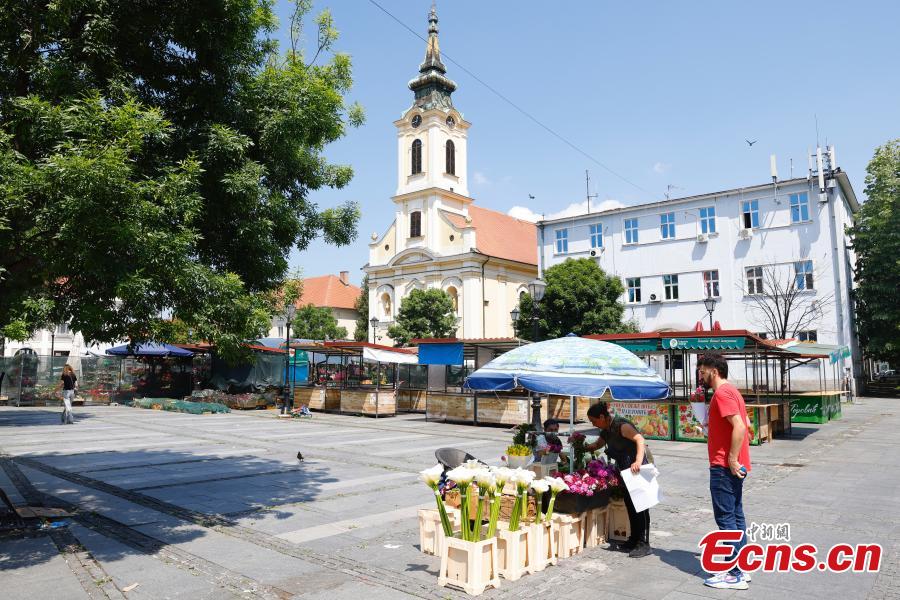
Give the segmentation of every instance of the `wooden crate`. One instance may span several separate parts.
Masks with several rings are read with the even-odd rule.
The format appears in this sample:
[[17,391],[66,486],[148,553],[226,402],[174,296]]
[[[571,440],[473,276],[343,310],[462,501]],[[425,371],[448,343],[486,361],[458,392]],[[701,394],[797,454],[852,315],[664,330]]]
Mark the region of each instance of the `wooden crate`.
[[393,391],[379,390],[353,390],[343,389],[341,393],[340,409],[342,413],[359,414],[369,416],[383,416],[396,414],[396,398]]
[[526,397],[511,397],[479,395],[477,399],[477,411],[476,416],[479,424],[493,424],[516,425],[529,421],[530,407],[530,399]]
[[480,595],[488,587],[498,588],[500,586],[498,564],[497,538],[493,537],[479,542],[469,542],[456,538],[447,538],[442,551],[441,564],[438,585],[442,587],[449,586],[459,588],[471,595]]
[[342,390],[338,388],[326,388],[325,393],[324,405],[322,410],[329,411],[339,411],[341,404]]
[[626,506],[624,500],[610,500],[608,508],[608,534],[607,539],[611,541],[624,542],[628,540],[630,535],[630,523]]
[[553,522],[556,527],[556,536],[557,556],[560,558],[567,558],[581,552],[584,546],[585,523],[586,521],[584,513],[578,515],[554,514],[552,518]]
[[530,561],[533,553],[530,549],[532,541],[532,534],[530,526],[523,526],[517,531],[510,531],[506,529],[497,530],[498,570],[500,575],[511,582],[517,580],[526,574],[532,572]]
[[552,565],[556,565],[558,561],[556,548],[555,544],[556,536],[555,526],[552,520],[548,522],[531,524],[531,538],[529,548],[531,555],[529,558],[529,573],[532,573],[543,570],[546,566]]
[[405,412],[425,412],[426,406],[426,390],[401,389],[397,393],[397,410]]
[[296,387],[294,390],[294,406],[299,407],[305,405],[312,410],[324,410],[325,406],[325,388],[319,387]]
[[584,540],[586,548],[592,548],[606,543],[608,527],[608,508],[595,508],[586,512],[585,531]]

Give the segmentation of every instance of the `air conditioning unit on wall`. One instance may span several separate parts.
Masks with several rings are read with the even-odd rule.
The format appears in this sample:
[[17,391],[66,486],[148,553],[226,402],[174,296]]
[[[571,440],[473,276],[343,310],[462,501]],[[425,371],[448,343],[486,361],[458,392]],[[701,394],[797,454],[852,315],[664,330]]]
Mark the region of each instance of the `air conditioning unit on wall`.
[[747,240],[752,238],[753,236],[753,230],[748,228],[745,228],[740,230],[739,234],[739,238],[742,239]]
[[656,303],[661,302],[659,295],[655,293],[651,293],[649,296],[649,301],[652,303]]
[[595,257],[603,253],[605,249],[604,247],[598,247],[600,248],[595,248],[590,250],[590,255],[591,257]]
[[704,243],[708,242],[708,235],[702,233],[697,235],[697,242],[700,243]]

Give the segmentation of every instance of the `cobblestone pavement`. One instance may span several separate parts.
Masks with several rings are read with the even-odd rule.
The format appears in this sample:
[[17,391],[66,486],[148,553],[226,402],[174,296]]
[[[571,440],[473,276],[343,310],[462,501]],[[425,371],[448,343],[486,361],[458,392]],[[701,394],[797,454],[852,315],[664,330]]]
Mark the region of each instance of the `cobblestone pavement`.
[[[74,513],[67,527],[0,536],[0,574],[4,598],[338,598],[462,598],[465,594],[437,586],[438,559],[419,553],[416,510],[434,504],[428,489],[415,478],[418,471],[434,464],[433,450],[446,446],[462,448],[494,464],[511,438],[505,429],[428,423],[419,414],[380,419],[317,414],[312,420],[280,420],[270,410],[197,416],[119,407],[81,408],[76,426],[61,426],[55,409],[3,407],[0,412],[0,485],[18,505],[58,507]],[[485,592],[485,598],[529,598],[536,597],[685,599],[699,597],[790,598],[900,598],[900,456],[895,439],[900,420],[897,400],[867,398],[844,409],[844,418],[824,425],[794,425],[794,437],[751,449],[754,470],[744,489],[748,522],[790,524],[793,543],[816,543],[820,551],[838,543],[880,543],[885,551],[880,573],[755,574],[749,591],[733,592],[703,588],[696,542],[714,526],[708,491],[705,445],[652,441],[666,499],[651,511],[653,555],[639,560],[602,548],[589,549],[546,570]]]

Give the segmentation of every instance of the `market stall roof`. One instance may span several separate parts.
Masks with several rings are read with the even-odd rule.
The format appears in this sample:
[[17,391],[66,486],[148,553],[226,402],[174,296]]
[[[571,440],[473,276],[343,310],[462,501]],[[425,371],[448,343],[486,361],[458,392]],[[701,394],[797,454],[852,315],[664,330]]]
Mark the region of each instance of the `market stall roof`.
[[742,354],[748,354],[756,352],[783,352],[785,350],[747,330],[719,330],[717,331],[683,331],[651,332],[616,334],[597,334],[584,336],[588,338],[615,343],[633,352],[664,352],[670,350],[712,350],[731,351]]
[[[326,351],[362,356],[363,359],[385,363],[410,364],[418,364],[417,350],[408,348],[398,348],[365,342],[347,341],[326,341],[321,344]],[[322,353],[318,349],[311,352]]]
[[424,338],[414,339],[409,342],[419,347],[419,364],[449,364],[458,365],[467,360],[476,360],[478,350],[488,350],[497,355],[532,342],[517,338],[503,337],[501,338]]
[[121,356],[154,357],[182,357],[186,358],[194,356],[194,352],[170,344],[150,342],[143,342],[130,345],[126,344],[114,347],[106,350],[106,355]]
[[797,355],[797,358],[828,358],[833,363],[841,358],[850,356],[850,351],[848,346],[843,346],[817,343],[815,342],[801,342],[795,339],[790,339],[786,340],[777,340],[777,345],[782,349],[793,354]]
[[[196,353],[210,353],[215,351],[215,345],[205,342],[197,342],[199,343],[183,344],[174,344],[174,346]],[[244,347],[259,352],[264,352],[284,354],[285,350],[264,345],[256,344],[245,344]]]

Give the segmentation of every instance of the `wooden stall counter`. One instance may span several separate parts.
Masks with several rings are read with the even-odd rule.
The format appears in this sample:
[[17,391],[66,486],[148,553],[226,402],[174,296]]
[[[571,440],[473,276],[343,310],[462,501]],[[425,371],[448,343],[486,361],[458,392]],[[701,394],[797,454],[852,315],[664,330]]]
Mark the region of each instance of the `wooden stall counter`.
[[397,393],[397,411],[406,412],[422,413],[426,412],[426,400],[427,394],[426,390],[412,389],[400,389]]
[[530,397],[511,397],[503,395],[485,395],[479,394],[476,401],[476,417],[478,424],[518,425],[530,421]]
[[394,416],[396,412],[396,395],[394,390],[341,389],[340,408],[341,413],[356,414],[368,416]]
[[426,420],[447,421],[454,422],[475,423],[475,400],[474,395],[460,392],[428,391],[426,403]]
[[326,392],[324,387],[294,387],[294,407],[305,405],[311,410],[325,410],[326,400]]

